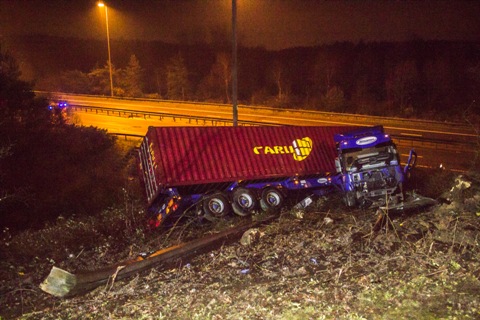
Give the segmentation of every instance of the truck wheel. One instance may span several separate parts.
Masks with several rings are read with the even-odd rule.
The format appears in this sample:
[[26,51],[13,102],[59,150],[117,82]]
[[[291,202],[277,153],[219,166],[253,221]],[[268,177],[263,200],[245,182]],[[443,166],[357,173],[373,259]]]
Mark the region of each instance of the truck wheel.
[[269,209],[280,209],[283,205],[284,201],[284,197],[278,189],[274,188],[267,188],[263,190],[261,200],[261,207],[266,211]]
[[230,211],[230,205],[228,201],[226,196],[221,192],[217,192],[205,198],[203,202],[203,208],[205,215],[206,220],[215,220],[215,218],[220,218],[226,216]]
[[257,204],[256,197],[253,191],[245,188],[237,188],[233,193],[233,201],[232,206],[233,210],[237,215],[242,216],[246,216],[251,214],[256,208]]

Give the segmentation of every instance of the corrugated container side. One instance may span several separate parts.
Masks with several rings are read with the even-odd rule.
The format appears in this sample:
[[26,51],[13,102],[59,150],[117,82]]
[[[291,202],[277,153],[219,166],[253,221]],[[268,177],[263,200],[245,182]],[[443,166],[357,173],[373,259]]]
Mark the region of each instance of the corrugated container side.
[[290,127],[150,127],[141,148],[141,153],[146,159],[142,161],[143,171],[147,170],[148,189],[149,201],[160,188],[241,180],[251,180],[282,177],[298,175],[309,175],[335,171],[334,160],[336,156],[333,134],[348,131],[352,127],[319,127]]
[[142,142],[138,151],[139,164],[143,182],[146,191],[147,197],[149,201],[157,195],[159,185],[156,180],[156,173],[155,166],[157,165],[152,157],[150,145],[150,141],[147,135]]

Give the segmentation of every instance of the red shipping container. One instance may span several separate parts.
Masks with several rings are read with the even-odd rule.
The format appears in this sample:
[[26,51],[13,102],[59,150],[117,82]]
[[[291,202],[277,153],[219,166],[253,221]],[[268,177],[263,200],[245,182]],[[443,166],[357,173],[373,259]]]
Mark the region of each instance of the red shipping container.
[[166,187],[176,187],[189,185],[206,184],[243,180],[263,180],[283,177],[325,174],[335,171],[335,163],[336,151],[333,137],[335,133],[348,132],[353,127],[341,126],[280,126],[278,127],[150,127],[140,149],[140,161],[149,203],[156,197],[158,191]]

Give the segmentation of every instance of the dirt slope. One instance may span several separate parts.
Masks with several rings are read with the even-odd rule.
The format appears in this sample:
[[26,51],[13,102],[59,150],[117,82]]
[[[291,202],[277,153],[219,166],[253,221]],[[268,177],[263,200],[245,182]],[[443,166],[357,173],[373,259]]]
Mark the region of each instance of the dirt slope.
[[236,219],[215,225],[180,225],[168,231],[147,234],[141,227],[142,212],[133,201],[123,208],[107,211],[100,217],[78,220],[62,219],[42,230],[24,232],[14,236],[4,229],[0,253],[0,315],[6,319],[105,319],[340,319],[396,319],[400,318],[423,319],[480,319],[480,183],[474,178],[458,177],[443,189],[439,205],[424,210],[399,214],[388,213],[382,225],[376,225],[377,213],[371,210],[346,212],[339,199],[318,202],[301,217],[285,210],[273,224],[250,231],[241,241],[178,263],[177,267],[165,270],[154,269],[123,281],[114,281],[87,294],[69,299],[59,299],[42,292],[38,286],[48,273],[52,265],[71,271],[105,266],[139,253],[194,238],[238,223]]

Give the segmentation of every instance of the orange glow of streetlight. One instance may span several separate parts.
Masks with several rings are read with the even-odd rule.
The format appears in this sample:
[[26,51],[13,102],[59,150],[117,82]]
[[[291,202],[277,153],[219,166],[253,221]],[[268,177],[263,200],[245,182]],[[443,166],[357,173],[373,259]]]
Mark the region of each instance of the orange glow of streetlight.
[[107,37],[108,57],[109,70],[110,82],[110,93],[113,98],[113,86],[112,67],[111,59],[110,40],[109,32],[108,13],[108,7],[103,2],[99,2],[97,3],[98,7],[100,7],[105,8],[106,24]]

